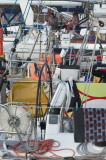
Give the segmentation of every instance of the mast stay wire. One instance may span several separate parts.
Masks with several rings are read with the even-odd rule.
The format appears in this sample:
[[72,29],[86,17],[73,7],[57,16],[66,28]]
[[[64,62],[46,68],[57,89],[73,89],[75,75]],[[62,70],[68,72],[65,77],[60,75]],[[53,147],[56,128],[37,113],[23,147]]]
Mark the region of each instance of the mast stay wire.
[[[98,26],[97,31],[95,42],[94,47],[94,49],[92,53],[92,58],[91,56],[92,60],[91,58],[91,64],[89,68],[88,77],[87,77],[89,84],[88,82],[88,87],[86,99],[85,107],[86,109],[86,105],[89,91],[90,87],[90,81],[92,73],[93,66],[95,53],[97,40],[98,39],[98,35],[100,28],[100,26]],[[89,76],[90,74],[90,78]]]
[[[26,22],[30,9],[31,8],[32,0],[31,0],[28,10],[27,14],[25,18],[25,22]],[[25,26],[25,23],[24,24],[22,28],[21,33],[19,37],[19,40],[22,34],[22,31]]]
[[[83,42],[79,50],[78,51],[76,55],[76,59],[77,57],[80,57],[82,51],[84,52],[86,46],[87,40],[88,37],[87,37],[87,31],[88,31],[88,28],[86,29],[86,32],[84,37]],[[80,60],[79,59],[77,63],[79,66],[81,62],[81,58],[80,58]],[[75,58],[74,61],[72,62],[72,66],[75,63]],[[83,57],[83,55],[84,53],[82,55],[81,57]],[[89,35],[88,36],[89,36]],[[85,44],[85,45],[84,44]],[[83,47],[84,46],[84,47]]]
[[[31,51],[28,57],[27,58],[28,61],[29,57],[30,59],[33,53],[33,51],[38,40],[40,34],[40,30],[37,35],[34,43]],[[27,61],[24,68],[24,69],[22,73],[22,77],[24,77],[25,73],[28,63]]]
[[[28,10],[27,14],[26,15],[23,27],[22,27],[20,35],[18,40],[20,40],[22,33],[23,28],[25,27],[25,23],[30,9],[32,2],[32,0],[31,0]],[[12,55],[15,53],[12,51],[10,53],[10,61],[8,63],[7,69],[10,64],[11,66],[11,63]],[[14,46],[12,47],[16,47],[16,46],[15,42],[19,31],[19,28],[18,30],[13,43]],[[25,8],[24,13],[25,15],[26,12],[27,6],[28,8],[29,0],[28,1]],[[22,16],[21,22],[20,25],[22,22],[23,18]],[[16,0],[16,1],[17,1],[18,0]],[[14,51],[15,51],[15,50],[14,49]]]
[[[29,0],[28,0],[25,8],[24,13],[22,16],[22,18],[20,24],[21,26],[22,22],[23,18],[24,20],[24,15],[28,6]],[[19,31],[19,27],[14,40],[14,43],[17,38],[18,33]]]
[[80,65],[81,65],[81,61],[85,52],[86,47],[88,39],[90,32],[89,30],[89,33],[87,33],[88,29],[87,28],[86,33],[84,37],[84,39],[81,50],[79,52],[78,58],[79,57],[77,64]]
[[[89,67],[88,74],[85,86],[84,90],[83,94],[84,92],[82,99],[82,103],[83,101],[85,92],[87,87],[87,83],[89,82],[88,88],[87,92],[86,101],[87,102],[88,95],[90,84],[91,75],[93,67],[94,58],[95,54],[96,46],[98,35],[100,28],[98,25],[97,32],[94,46],[94,49],[92,53],[91,61],[91,65]],[[89,76],[90,73],[90,78]],[[86,107],[86,106],[85,105],[85,107]]]

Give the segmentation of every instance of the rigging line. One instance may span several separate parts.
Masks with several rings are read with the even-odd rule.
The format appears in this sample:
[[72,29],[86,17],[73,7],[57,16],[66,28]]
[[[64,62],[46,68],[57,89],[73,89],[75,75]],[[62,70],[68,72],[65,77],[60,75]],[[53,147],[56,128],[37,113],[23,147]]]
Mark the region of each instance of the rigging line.
[[[84,96],[86,89],[89,78],[89,76],[88,76],[85,84],[84,92],[82,93],[84,93],[82,98],[82,102],[83,102]],[[89,65],[88,75],[90,73],[90,67]],[[89,32],[89,34],[92,29],[91,28],[93,27],[91,27]],[[82,107],[82,104],[81,105]]]
[[87,27],[86,33],[84,37],[84,39],[81,50],[79,52],[79,59],[77,63],[79,65],[81,65],[81,61],[83,57],[86,46],[87,45],[88,37],[90,33],[90,31],[87,35],[88,28]]
[[[76,58],[79,57],[80,54],[83,48],[83,46],[85,42],[87,34],[87,29],[84,37],[83,42],[81,46],[76,55]],[[75,58],[72,64],[72,66],[75,62]],[[72,34],[74,33],[73,31]],[[77,64],[79,63],[78,61]]]
[[100,29],[100,27],[98,25],[97,32],[95,42],[94,49],[92,53],[92,57],[90,71],[89,69],[90,78],[88,74],[89,80],[89,81],[87,93],[85,107],[86,107],[87,100],[90,86],[91,72],[92,74],[93,65],[95,53],[97,40],[99,31]]
[[[27,14],[25,18],[25,21],[26,22],[30,9],[32,2],[32,0],[31,0]],[[19,38],[20,40],[22,33],[22,31],[25,26],[25,24],[24,22],[24,24],[21,31]]]
[[[30,0],[28,0],[25,10],[24,9],[24,14],[25,14],[29,1]],[[14,43],[17,37],[17,35],[19,31],[19,28],[15,37],[14,41]],[[11,51],[10,53],[10,60],[11,58],[11,57],[13,53]],[[8,64],[8,67],[11,63],[11,59]],[[21,29],[21,33],[22,35],[22,31]],[[18,0],[16,0],[16,1],[17,1]],[[30,9],[30,6],[29,7]],[[29,13],[29,10],[28,11]],[[23,20],[23,17],[22,18]],[[25,20],[26,22],[26,19]],[[22,20],[21,21],[22,23]],[[22,27],[22,29],[23,29],[23,28]],[[19,38],[20,40],[20,37]]]
[[0,37],[0,41],[1,40],[1,36],[2,37],[7,26],[12,14],[14,9],[17,2],[17,0],[16,0],[11,11],[7,20],[7,22],[2,33]]
[[[32,29],[34,28],[30,29],[29,34],[27,41],[29,41],[31,37],[31,36],[33,33],[34,29]],[[23,54],[24,57],[24,52],[27,46],[27,43],[25,43],[21,53]],[[23,44],[20,45],[20,46],[21,47]],[[31,50],[29,49],[28,47],[29,51]],[[35,38],[36,38],[36,37],[35,36]],[[17,48],[18,50],[18,47]],[[28,53],[29,53],[29,52],[28,51]]]
[[[40,32],[39,31],[34,42],[33,46],[29,55],[27,58],[27,60],[28,60],[29,57],[30,59],[33,53],[33,51],[38,40]],[[28,64],[28,61],[26,63],[23,70],[22,76],[24,77],[25,72]]]
[[[27,17],[32,3],[32,0],[31,2],[26,16],[25,21],[26,22]],[[24,15],[28,6],[29,0],[28,1],[26,7],[24,11]],[[19,41],[22,34],[22,31],[25,25],[25,23],[22,28],[21,33],[19,39]],[[15,38],[14,42],[16,40],[16,36]],[[12,62],[10,61],[8,65]],[[18,28],[17,35],[19,30]],[[10,55],[12,54],[14,53],[10,53]],[[10,59],[11,59],[11,58],[10,57]]]
[[[92,53],[91,65],[89,66],[89,70],[88,70],[88,76],[87,76],[86,84],[85,83],[84,94],[83,93],[82,102],[83,102],[83,99],[84,99],[84,94],[85,94],[86,88],[87,87],[87,83],[90,82],[90,79],[91,79],[91,74],[90,77],[89,77],[90,72],[92,72],[92,67],[93,67],[93,59],[95,54],[95,47]],[[95,39],[95,44],[98,41]],[[98,29],[99,30],[99,29]],[[97,38],[97,37],[96,38]],[[96,46],[95,46],[96,47]],[[90,85],[90,84],[89,84]],[[88,97],[88,96],[87,97]]]
[[[26,13],[26,10],[28,6],[29,0],[28,0],[23,14],[22,17],[20,24],[21,25],[24,18],[24,14]],[[16,40],[19,30],[19,27],[15,37],[14,42]]]

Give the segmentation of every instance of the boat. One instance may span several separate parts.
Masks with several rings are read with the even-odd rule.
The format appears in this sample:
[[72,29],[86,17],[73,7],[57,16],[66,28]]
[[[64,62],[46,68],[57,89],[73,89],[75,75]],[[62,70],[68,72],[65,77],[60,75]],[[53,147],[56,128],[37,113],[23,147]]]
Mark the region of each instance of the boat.
[[[33,16],[33,12],[30,5],[35,3],[39,4],[38,8],[44,6],[47,13],[47,8],[61,15],[67,19],[67,14],[61,14],[55,9],[47,5],[45,3],[54,5],[54,2],[45,1],[44,5],[41,1],[29,1],[25,0],[23,1],[19,0],[21,10],[24,16],[24,20],[27,24],[27,26],[23,25],[24,29],[18,31],[11,43],[10,39],[12,35],[8,35],[8,43],[12,46],[10,51],[7,47],[7,41],[4,42],[6,59],[4,59],[3,51],[0,57],[0,87],[1,93],[0,116],[0,158],[3,159],[16,160],[55,159],[59,160],[60,159],[73,159],[77,160],[82,159],[88,160],[95,159],[99,160],[106,159],[106,54],[105,49],[106,43],[103,43],[100,34],[105,32],[105,26],[101,26],[100,19],[95,27],[92,22],[93,19],[106,18],[106,13],[103,11],[106,6],[105,2],[101,0],[99,2],[95,0],[89,2],[88,4],[86,0],[76,0],[76,2],[71,3],[67,1],[66,6],[70,4],[82,6],[85,11],[90,11],[93,15],[89,18],[89,22],[95,33],[95,38],[94,43],[88,42],[88,37],[91,31],[90,27],[82,29],[83,35],[76,34],[74,30],[68,34],[63,32],[61,26],[57,32],[52,32],[47,23],[36,23],[34,27]],[[63,6],[64,2],[58,2],[57,5],[62,4]],[[16,4],[11,0],[9,3]],[[94,8],[98,6],[98,11]],[[74,35],[80,36],[80,39]],[[88,10],[86,7],[89,4]],[[24,12],[26,7],[26,14]],[[4,3],[8,3],[6,0]],[[84,30],[87,32],[84,34]]]

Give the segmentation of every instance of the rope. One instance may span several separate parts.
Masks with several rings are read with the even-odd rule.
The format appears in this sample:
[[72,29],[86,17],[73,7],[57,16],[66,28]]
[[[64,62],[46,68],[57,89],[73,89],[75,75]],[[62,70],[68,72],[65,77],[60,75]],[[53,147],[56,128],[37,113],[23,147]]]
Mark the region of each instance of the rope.
[[[80,65],[82,56],[83,56],[84,51],[86,46],[89,34],[88,35],[87,37],[87,31],[88,31],[87,29],[84,37],[83,42],[81,46],[76,55],[76,58],[80,57],[80,54],[81,56],[81,58],[79,58],[78,62],[77,63],[79,65]],[[74,59],[72,64],[74,64],[75,63],[75,59]],[[73,35],[73,32],[72,33]],[[84,46],[84,44],[85,44],[85,45]],[[82,53],[82,51],[83,51],[83,52]]]
[[[82,99],[82,103],[83,101],[85,92],[87,87],[87,83],[89,82],[87,93],[86,99],[86,103],[87,101],[89,91],[90,83],[91,75],[93,67],[93,63],[95,54],[96,47],[97,37],[100,27],[98,27],[97,31],[97,35],[96,36],[94,49],[92,53],[91,65],[90,66],[88,72],[88,74],[85,87],[84,90],[83,98]],[[90,78],[89,76],[90,73]],[[86,107],[86,106],[85,105],[85,107]]]
[[88,35],[87,34],[88,29],[87,27],[86,33],[84,37],[84,39],[80,49],[77,54],[78,57],[79,55],[79,59],[77,63],[79,65],[81,65],[81,61],[84,54],[85,49],[87,44],[89,34],[90,34],[90,30]]
[[[27,17],[29,13],[32,2],[32,0],[31,0],[29,8],[26,16],[25,21],[26,22]],[[22,30],[21,29],[21,33],[19,38],[19,40],[22,34]],[[25,26],[25,22],[22,28],[23,29]]]
[[[92,25],[91,25],[90,30],[87,36],[87,30],[86,30],[86,33],[84,37],[83,43],[79,51],[78,50],[77,57],[79,53],[81,53],[82,50],[83,49],[83,45],[86,40],[86,44],[88,39],[88,36],[89,36],[90,32],[92,30]],[[84,92],[83,92],[84,93],[82,98],[82,102],[83,102],[83,99],[84,99],[84,94],[85,94],[86,88],[87,87],[87,84],[89,79],[90,68],[91,66],[89,67],[88,76],[86,81],[85,88],[84,88]],[[79,64],[81,63],[81,58],[80,58],[80,61],[78,61]],[[92,53],[92,56],[93,56],[93,53]],[[82,55],[81,57],[84,56]],[[97,40],[95,40],[96,42]],[[93,60],[93,57],[92,60]],[[81,106],[82,106],[82,103]],[[92,63],[92,61],[91,62]],[[85,47],[86,47],[86,46]],[[80,62],[80,63],[79,62]]]
[[[32,2],[32,0],[31,1],[26,17],[25,20],[25,23],[27,18]],[[12,55],[10,51],[10,60],[8,64],[8,67],[10,63],[11,65],[11,57],[14,53],[13,51]],[[24,11],[24,15],[28,6],[29,0],[28,1],[26,7]],[[17,33],[15,37],[14,41],[15,43],[15,39],[16,40],[19,29],[18,29]],[[20,39],[20,38],[22,34],[22,29],[21,32],[19,39]],[[25,25],[21,28],[24,29],[22,28],[26,25],[24,24]],[[22,22],[23,17],[21,20]],[[17,1],[18,0],[16,0],[16,1]],[[16,4],[16,3],[15,2],[15,4]],[[13,42],[13,44],[14,44],[14,43]]]
[[17,2],[17,0],[16,0],[11,11],[7,20],[7,22],[2,33],[0,37],[0,41],[1,40],[1,36],[2,37],[7,26],[12,14],[14,9]]
[[[20,25],[22,24],[22,20],[25,18],[23,17],[25,13],[28,6],[29,0],[28,0],[26,6],[21,20]],[[16,39],[19,31],[19,27],[18,30],[16,34],[14,42]]]
[[[47,159],[53,157],[63,158],[63,157],[56,154],[54,152],[60,151],[64,151],[68,150],[72,152],[73,153],[71,157],[73,157],[75,154],[74,150],[68,148],[60,149],[51,149],[54,148],[60,147],[60,145],[59,141],[56,141],[52,139],[46,139],[48,140],[38,141],[38,150],[30,154],[30,157],[33,156],[37,158],[43,159]],[[19,142],[19,143],[15,144],[17,145],[11,146],[13,150],[16,154],[17,156],[21,158],[25,158],[26,157],[19,155],[26,152],[22,149],[18,147],[22,144]],[[35,140],[31,140],[32,144],[30,147],[31,147],[32,150],[36,145]],[[48,152],[52,154],[52,156],[46,157],[42,157],[43,155],[47,153]],[[24,145],[26,144],[26,141],[23,141]],[[27,150],[27,153],[31,152],[29,151],[31,150]],[[56,143],[58,144],[54,146],[53,144]]]
[[[91,72],[92,74],[93,65],[95,53],[97,40],[99,31],[100,29],[100,27],[98,27],[97,30],[97,35],[96,36],[94,49],[92,53],[92,57],[91,64],[89,68],[88,78],[89,80],[88,88],[87,92],[86,101],[87,102],[88,95],[90,86]],[[90,78],[89,76],[90,73]],[[84,104],[86,105],[86,103]],[[85,106],[85,107],[86,107],[87,106]]]

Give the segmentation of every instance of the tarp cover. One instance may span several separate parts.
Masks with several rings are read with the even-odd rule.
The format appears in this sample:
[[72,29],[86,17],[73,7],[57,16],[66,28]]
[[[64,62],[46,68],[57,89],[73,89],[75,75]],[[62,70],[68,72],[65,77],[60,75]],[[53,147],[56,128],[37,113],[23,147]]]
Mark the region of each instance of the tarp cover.
[[[35,109],[36,105],[29,104],[31,103],[36,103],[37,89],[38,85],[39,84],[35,82],[37,81],[32,79],[26,78],[24,79],[20,79],[16,81],[18,82],[13,82],[12,85],[12,93],[11,95],[11,91],[9,92],[8,97],[8,102],[11,102],[12,99],[12,102],[24,102],[28,104],[24,106],[28,106],[29,107],[25,110],[32,112],[34,117],[35,115]],[[48,99],[45,93],[44,92],[43,87],[41,90],[41,103],[47,103],[48,103]],[[45,113],[46,109],[46,106],[48,105],[44,105],[42,104],[42,109],[43,113],[39,114],[41,115]],[[32,110],[30,106],[32,106],[33,109]],[[10,96],[12,95],[12,97]]]

